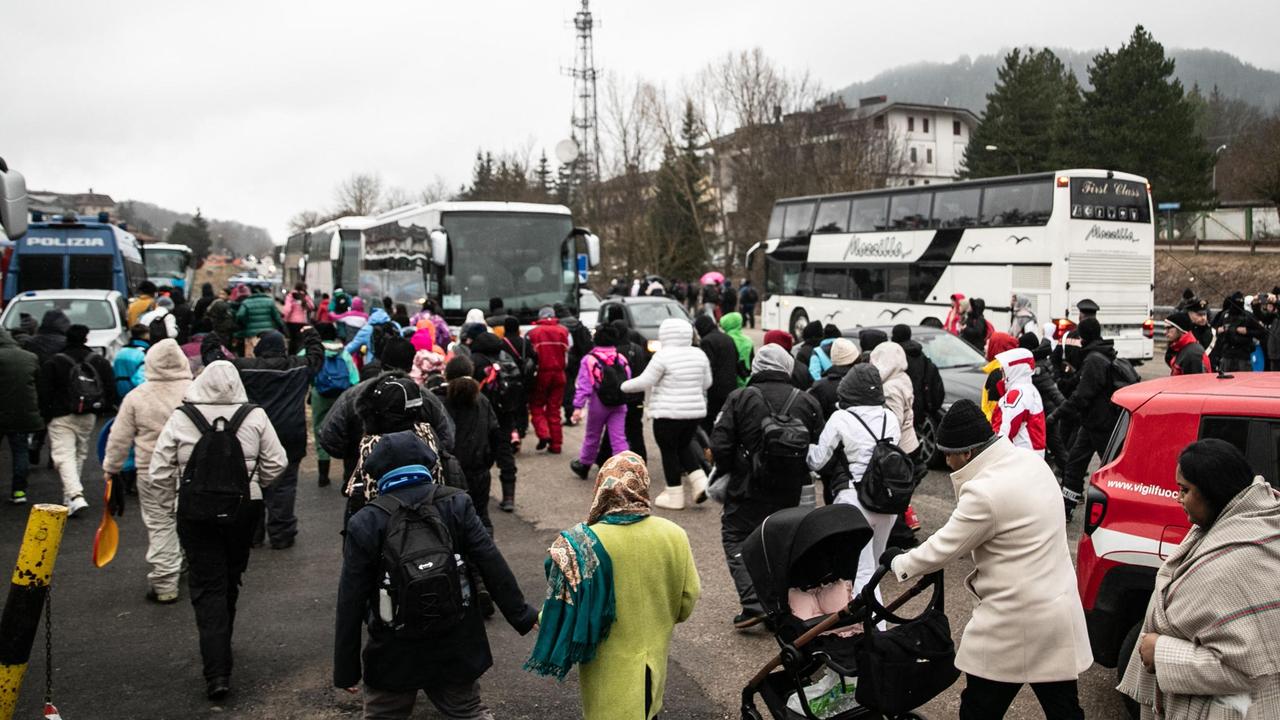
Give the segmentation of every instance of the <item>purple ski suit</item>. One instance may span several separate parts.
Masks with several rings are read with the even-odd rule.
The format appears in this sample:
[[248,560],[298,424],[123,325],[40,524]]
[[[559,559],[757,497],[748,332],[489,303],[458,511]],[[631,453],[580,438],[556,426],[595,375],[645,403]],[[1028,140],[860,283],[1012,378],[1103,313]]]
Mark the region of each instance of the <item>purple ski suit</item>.
[[609,434],[611,450],[616,454],[629,449],[625,434],[626,404],[615,406],[607,406],[599,400],[596,391],[601,378],[601,363],[612,364],[616,358],[621,361],[626,378],[631,378],[631,371],[625,357],[618,354],[614,347],[598,346],[589,351],[580,364],[573,403],[575,409],[588,408],[585,434],[578,461],[587,466],[594,464],[605,429]]

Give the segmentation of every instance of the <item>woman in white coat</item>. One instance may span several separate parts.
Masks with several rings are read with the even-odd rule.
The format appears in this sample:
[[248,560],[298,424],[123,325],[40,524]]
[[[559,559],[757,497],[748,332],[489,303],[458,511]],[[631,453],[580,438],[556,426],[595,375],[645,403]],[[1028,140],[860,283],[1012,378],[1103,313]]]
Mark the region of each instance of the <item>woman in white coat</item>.
[[707,413],[707,391],[712,383],[711,367],[705,353],[692,345],[693,327],[687,320],[670,318],[663,321],[659,328],[660,347],[641,374],[623,383],[621,389],[627,393],[648,392],[645,411],[653,420],[653,433],[661,454],[666,488],[652,501],[656,507],[675,510],[683,509],[686,504],[680,475],[688,474],[693,498],[697,498],[707,487],[707,477],[692,446],[699,424]]
[[882,382],[886,406],[898,418],[900,431],[899,447],[905,452],[912,456],[920,446],[914,426],[914,388],[910,378],[907,374],[907,360],[903,347],[896,342],[882,342],[873,349],[870,355],[870,362],[879,372]]
[[[250,481],[248,502],[242,502],[234,519],[227,524],[178,518],[177,532],[189,564],[188,585],[196,617],[208,699],[219,700],[229,693],[232,664],[231,637],[241,577],[247,567],[253,531],[263,512],[261,487],[271,484],[284,470],[288,459],[272,425],[263,409],[255,407],[244,416],[236,431]],[[187,391],[184,401],[212,425],[222,418],[230,422],[247,403],[246,392],[235,367],[227,361],[216,361],[207,366]],[[151,481],[177,487],[202,432],[181,407],[173,413],[158,437],[150,466]]]
[[1077,676],[1093,662],[1059,500],[1060,488],[1052,472],[1040,457],[995,435],[980,408],[969,400],[957,401],[940,423],[937,440],[951,470],[958,503],[947,523],[920,546],[907,552],[891,548],[880,560],[890,562],[894,576],[903,581],[939,570],[968,553],[976,566],[964,583],[977,600],[961,639],[955,663],[968,676],[958,716],[963,720],[1002,718],[1023,684],[1030,683],[1048,719],[1082,720],[1077,693]]

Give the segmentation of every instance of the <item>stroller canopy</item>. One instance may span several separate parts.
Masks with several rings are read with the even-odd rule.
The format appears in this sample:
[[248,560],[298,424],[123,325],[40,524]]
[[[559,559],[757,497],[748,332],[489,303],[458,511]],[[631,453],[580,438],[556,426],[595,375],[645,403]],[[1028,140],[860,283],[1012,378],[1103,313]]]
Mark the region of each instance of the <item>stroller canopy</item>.
[[838,504],[820,507],[810,511],[802,508],[789,508],[772,514],[748,537],[743,546],[743,560],[763,606],[770,615],[790,614],[787,598],[789,588],[806,588],[837,579],[853,580],[856,574],[860,555],[865,545],[872,540],[873,533],[861,511],[850,505]]

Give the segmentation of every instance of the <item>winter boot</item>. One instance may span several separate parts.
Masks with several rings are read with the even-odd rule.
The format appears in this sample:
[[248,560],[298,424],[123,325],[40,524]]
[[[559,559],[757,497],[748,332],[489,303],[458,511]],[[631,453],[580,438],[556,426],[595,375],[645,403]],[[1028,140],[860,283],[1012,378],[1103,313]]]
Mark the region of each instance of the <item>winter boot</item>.
[[707,499],[706,491],[708,484],[708,478],[706,474],[702,469],[691,471],[688,475],[690,486],[690,493],[692,498],[695,503],[702,503]]
[[684,510],[685,504],[684,492],[682,486],[666,487],[653,502],[653,505],[660,508],[671,510]]
[[330,480],[329,476],[330,468],[330,460],[317,460],[318,472],[318,487],[326,487],[330,485]]
[[498,505],[499,509],[504,512],[510,513],[514,511],[514,489],[515,483],[512,481],[501,481],[502,491],[502,498]]
[[582,480],[586,480],[590,471],[590,466],[583,463],[576,459],[570,461],[570,468],[572,472]]

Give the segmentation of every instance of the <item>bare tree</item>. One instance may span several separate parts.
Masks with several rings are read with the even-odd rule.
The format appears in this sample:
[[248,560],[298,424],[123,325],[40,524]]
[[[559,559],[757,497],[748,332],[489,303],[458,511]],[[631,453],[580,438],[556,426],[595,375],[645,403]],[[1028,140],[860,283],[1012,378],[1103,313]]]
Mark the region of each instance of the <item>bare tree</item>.
[[413,193],[402,187],[396,186],[390,186],[383,191],[376,211],[383,212],[414,203],[416,199]]
[[313,210],[304,210],[291,217],[289,221],[289,228],[291,234],[299,233],[323,223],[326,220],[321,212]]
[[1232,148],[1230,152],[1235,160],[1235,172],[1241,193],[1252,199],[1263,200],[1280,209],[1280,110],[1264,120],[1239,143],[1238,149]]
[[441,175],[436,175],[433,179],[431,183],[424,187],[419,193],[419,198],[421,202],[428,204],[441,201],[450,200],[456,195],[456,191],[452,190],[448,182]]
[[383,184],[379,175],[375,173],[354,173],[340,183],[335,192],[336,211],[346,215],[368,215],[376,211],[380,204],[383,192]]

